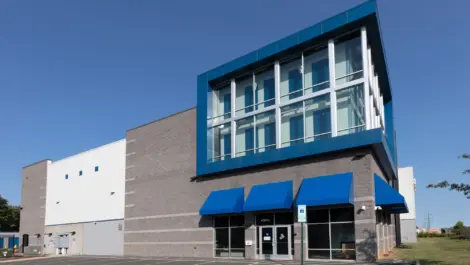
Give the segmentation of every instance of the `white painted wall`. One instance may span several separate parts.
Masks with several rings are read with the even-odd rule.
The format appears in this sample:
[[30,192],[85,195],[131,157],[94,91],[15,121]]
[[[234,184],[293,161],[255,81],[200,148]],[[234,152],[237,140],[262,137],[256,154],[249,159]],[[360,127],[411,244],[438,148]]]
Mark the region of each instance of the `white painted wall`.
[[408,167],[404,168],[398,168],[399,188],[399,192],[404,196],[407,203],[409,209],[409,213],[405,214],[400,214],[400,219],[416,219],[415,196],[415,180],[413,171],[413,167]]
[[[115,219],[123,219],[124,217],[126,141],[123,139],[52,163],[48,166],[45,225],[51,225],[84,222]],[[79,170],[83,170],[83,175],[79,176]],[[95,172],[95,166],[99,167],[98,172]],[[68,179],[64,179],[66,174],[68,174]],[[114,195],[110,194],[114,191]]]

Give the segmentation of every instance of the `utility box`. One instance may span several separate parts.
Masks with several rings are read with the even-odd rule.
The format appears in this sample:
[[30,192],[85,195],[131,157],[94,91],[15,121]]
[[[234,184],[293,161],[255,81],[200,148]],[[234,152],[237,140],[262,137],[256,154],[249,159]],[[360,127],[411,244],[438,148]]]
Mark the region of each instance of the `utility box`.
[[13,255],[13,249],[7,248],[0,248],[0,258],[5,258],[12,257]]
[[68,234],[63,234],[65,235],[60,235],[58,238],[58,245],[57,243],[56,248],[69,248],[69,239]]

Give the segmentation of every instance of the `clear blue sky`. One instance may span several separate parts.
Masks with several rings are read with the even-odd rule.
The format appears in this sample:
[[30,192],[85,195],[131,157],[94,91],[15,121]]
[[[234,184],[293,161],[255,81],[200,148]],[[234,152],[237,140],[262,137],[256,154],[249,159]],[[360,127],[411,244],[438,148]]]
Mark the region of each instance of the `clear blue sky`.
[[[15,204],[20,204],[21,182],[21,167],[46,158],[55,160],[126,137],[125,130],[196,105],[196,75],[347,9],[363,1],[359,0],[341,1],[248,1],[188,1],[184,0],[162,1],[90,1],[10,1],[0,1],[0,193]],[[470,2],[466,1],[379,1],[379,13],[393,91],[399,166],[415,166],[415,176],[418,182],[417,201],[417,223],[422,224],[427,213],[433,214],[433,226],[453,225],[459,218],[470,225],[470,200],[466,200],[463,195],[442,190],[427,190],[424,185],[444,179],[463,181],[461,171],[470,167],[470,162],[456,159],[459,154],[470,151],[469,97],[470,55],[468,47],[470,40]]]

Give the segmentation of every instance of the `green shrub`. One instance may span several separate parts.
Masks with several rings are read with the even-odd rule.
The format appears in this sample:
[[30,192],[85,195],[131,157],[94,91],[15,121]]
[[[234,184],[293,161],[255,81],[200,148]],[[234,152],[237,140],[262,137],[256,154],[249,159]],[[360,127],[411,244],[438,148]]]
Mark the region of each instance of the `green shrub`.
[[418,234],[418,238],[430,238],[447,237],[451,236],[453,235],[448,233],[444,234],[432,233],[425,232],[421,232],[419,233]]

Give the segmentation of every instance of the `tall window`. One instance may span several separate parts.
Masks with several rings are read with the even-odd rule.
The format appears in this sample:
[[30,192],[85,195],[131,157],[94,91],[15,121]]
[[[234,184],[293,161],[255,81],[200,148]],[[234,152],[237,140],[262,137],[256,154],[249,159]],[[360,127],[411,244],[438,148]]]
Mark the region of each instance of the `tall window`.
[[304,56],[304,74],[305,94],[313,93],[327,88],[329,87],[329,68],[328,51],[325,47],[324,49],[317,51],[306,53]]
[[215,90],[214,91],[212,99],[212,104],[213,108],[211,113],[209,113],[209,117],[212,121],[216,122],[222,120],[231,118],[231,92],[230,85],[225,85],[219,89]]
[[317,97],[305,101],[305,110],[306,142],[309,142],[324,139],[331,137],[331,122],[330,99],[329,94]]
[[287,62],[281,65],[280,91],[281,97],[281,102],[286,102],[286,101],[294,99],[303,95],[302,75],[301,68],[302,70],[301,63],[301,59],[299,58],[294,60]]
[[244,78],[236,81],[236,115],[239,115],[251,112],[254,110],[254,95],[253,82],[253,78],[250,74],[250,76]]
[[215,242],[215,257],[245,257],[245,238],[244,215],[238,215],[236,216],[214,216]]
[[363,131],[365,128],[365,122],[364,99],[364,93],[363,84],[351,87],[341,90],[337,92],[337,119],[338,135],[344,135],[357,132]]
[[263,152],[267,150],[276,148],[276,136],[275,115],[275,111],[269,111],[257,115],[256,117],[256,152]]
[[254,117],[252,116],[247,118],[239,120],[235,123],[237,124],[236,131],[236,157],[254,153],[255,138],[254,137]]
[[290,146],[296,144],[303,143],[304,139],[304,133],[303,110],[303,103],[299,102],[282,108],[281,111],[281,138],[282,144],[281,142],[282,147]]
[[361,38],[358,34],[354,35],[348,36],[348,38],[343,40],[339,40],[338,43],[335,43],[335,69],[336,85],[340,85],[363,77],[363,67],[361,47]]
[[255,74],[255,94],[256,110],[258,110],[271,106],[275,104],[275,89],[274,72],[271,66],[268,70]]
[[354,207],[348,208],[324,209],[319,210],[308,209],[307,213],[308,233],[308,259],[348,259],[355,260],[355,241],[354,218]]
[[219,125],[209,129],[209,134],[213,136],[212,140],[214,140],[210,143],[211,147],[209,150],[213,151],[209,157],[209,160],[213,161],[217,161],[226,159],[231,157],[231,126],[229,122],[225,124]]

